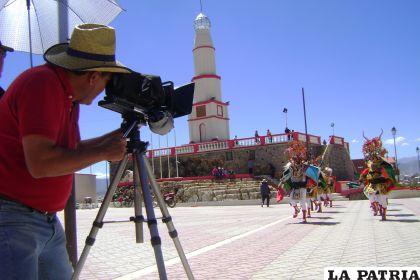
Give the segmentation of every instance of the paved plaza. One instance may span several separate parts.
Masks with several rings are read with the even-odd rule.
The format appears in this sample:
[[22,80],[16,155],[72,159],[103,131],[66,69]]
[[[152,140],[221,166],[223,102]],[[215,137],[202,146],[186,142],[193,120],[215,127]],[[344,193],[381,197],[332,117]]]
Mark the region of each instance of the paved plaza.
[[[390,200],[388,221],[383,222],[371,215],[367,201],[337,201],[333,208],[326,209],[324,213],[314,213],[307,224],[300,224],[300,219],[291,218],[292,211],[289,205],[277,204],[262,208],[256,205],[238,206],[176,207],[170,211],[182,245],[196,279],[323,279],[323,268],[327,266],[413,266],[420,267],[420,198]],[[80,279],[128,279],[159,279],[156,269],[153,251],[147,226],[145,226],[145,243],[135,244],[134,223],[107,223],[98,233],[96,242],[90,252]],[[162,239],[162,248],[169,279],[187,279],[172,240],[168,235],[166,226],[159,221],[159,232]],[[80,255],[97,210],[77,210],[78,242]],[[105,220],[127,220],[135,211],[131,208],[109,208]],[[156,209],[157,217],[161,212]]]

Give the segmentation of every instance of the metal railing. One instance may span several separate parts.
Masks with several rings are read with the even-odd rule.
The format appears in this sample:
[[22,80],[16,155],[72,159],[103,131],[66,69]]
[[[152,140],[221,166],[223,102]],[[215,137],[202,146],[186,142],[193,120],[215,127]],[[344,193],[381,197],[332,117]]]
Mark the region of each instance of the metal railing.
[[[202,143],[196,143],[175,147],[156,149],[148,151],[148,157],[153,158],[167,156],[171,156],[187,154],[201,153],[205,152],[223,150],[231,150],[240,148],[262,146],[276,144],[287,143],[288,141],[295,140],[306,142],[307,138],[304,133],[296,132],[288,134],[277,134],[269,136],[268,135],[262,136],[228,140],[204,142]],[[311,135],[308,134],[309,143],[321,145],[321,140],[319,136]],[[341,137],[336,137],[342,139]]]

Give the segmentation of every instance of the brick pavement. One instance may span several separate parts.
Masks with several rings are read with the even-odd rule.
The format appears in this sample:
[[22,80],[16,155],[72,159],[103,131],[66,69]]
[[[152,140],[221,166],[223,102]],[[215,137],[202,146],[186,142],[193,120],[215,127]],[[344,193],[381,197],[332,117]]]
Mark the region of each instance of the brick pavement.
[[[389,221],[383,222],[371,215],[367,201],[337,201],[335,207],[326,209],[325,213],[314,213],[308,224],[299,224],[300,220],[291,218],[291,208],[287,205],[274,205],[269,208],[253,206],[176,207],[170,211],[182,245],[196,279],[323,279],[323,266],[420,266],[418,255],[420,248],[420,198],[392,200],[389,207]],[[134,227],[132,223],[107,224],[99,231],[96,242],[89,255],[80,279],[158,279],[153,251],[149,241],[148,230],[145,226],[145,244],[135,244]],[[169,279],[186,279],[186,275],[180,262],[173,244],[167,233],[166,225],[159,223],[159,232],[162,239],[162,248]],[[77,210],[79,254],[82,250],[84,242],[96,214],[96,210]],[[109,208],[106,219],[126,219],[133,214],[133,209],[123,209]]]

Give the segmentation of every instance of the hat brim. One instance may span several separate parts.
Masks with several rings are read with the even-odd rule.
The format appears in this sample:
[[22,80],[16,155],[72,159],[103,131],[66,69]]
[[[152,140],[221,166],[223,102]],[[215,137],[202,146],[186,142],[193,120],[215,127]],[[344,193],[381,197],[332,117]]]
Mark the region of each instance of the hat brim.
[[96,71],[101,72],[124,73],[132,73],[133,71],[117,61],[110,61],[112,62],[91,60],[83,58],[74,57],[67,54],[68,43],[64,43],[62,44],[58,44],[51,47],[44,53],[44,60],[52,64],[63,68],[68,70],[75,71]]
[[14,49],[10,47],[4,45],[0,45],[0,48],[4,50],[5,51],[10,52],[14,52]]

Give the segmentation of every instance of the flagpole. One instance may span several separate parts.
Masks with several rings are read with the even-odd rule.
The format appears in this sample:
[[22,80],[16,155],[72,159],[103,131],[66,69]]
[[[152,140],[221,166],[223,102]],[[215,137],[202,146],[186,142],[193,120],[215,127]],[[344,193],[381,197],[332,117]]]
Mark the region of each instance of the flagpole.
[[175,159],[176,171],[176,175],[177,179],[179,177],[178,164],[177,149],[176,134],[175,127],[174,129],[174,137],[175,153]]
[[310,158],[309,147],[309,139],[307,131],[307,124],[306,111],[306,107],[305,96],[304,89],[302,86],[302,94],[303,104],[304,114],[305,132],[306,141],[307,155],[307,160],[311,159]]
[[164,177],[163,176],[162,167],[162,159],[161,152],[162,154],[160,140],[160,136],[158,136],[158,140],[159,152],[159,158],[160,174],[160,178]]
[[153,135],[151,132],[150,137],[151,144],[151,148],[152,154],[151,152],[152,167],[153,173],[155,176],[155,171],[154,158],[155,154],[153,148]]
[[[167,161],[168,159],[168,178],[171,178],[170,162],[170,156],[169,141],[169,137],[167,133],[166,137],[166,141],[168,154]],[[169,152],[168,150],[169,148]]]

